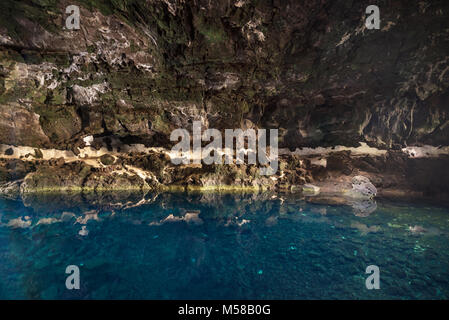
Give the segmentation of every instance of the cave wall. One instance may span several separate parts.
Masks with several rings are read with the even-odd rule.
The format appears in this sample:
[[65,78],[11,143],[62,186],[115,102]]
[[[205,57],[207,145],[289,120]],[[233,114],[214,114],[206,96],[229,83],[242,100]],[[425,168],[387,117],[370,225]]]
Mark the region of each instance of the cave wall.
[[[266,0],[192,1],[170,0],[84,0],[72,1],[40,0],[2,0],[0,4],[0,143],[48,148],[52,147],[70,149],[84,144],[82,138],[88,135],[121,137],[125,142],[140,142],[150,146],[168,146],[170,132],[178,127],[190,129],[192,120],[201,120],[205,128],[279,128],[279,146],[291,148],[310,146],[356,145],[361,141],[380,148],[397,148],[409,145],[449,145],[449,1],[425,1],[387,0],[382,1]],[[73,3],[81,7],[81,30],[64,30],[65,8]],[[380,7],[381,30],[365,29],[365,8],[372,3]]]

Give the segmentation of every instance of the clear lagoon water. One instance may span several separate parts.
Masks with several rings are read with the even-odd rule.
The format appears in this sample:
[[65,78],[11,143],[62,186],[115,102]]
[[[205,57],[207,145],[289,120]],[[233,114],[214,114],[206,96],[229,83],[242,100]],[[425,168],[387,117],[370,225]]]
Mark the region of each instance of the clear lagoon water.
[[[261,194],[199,194],[169,193],[141,195],[116,193],[107,195],[62,195],[30,196],[22,201],[0,200],[0,299],[445,299],[449,298],[449,208],[426,203],[395,202],[378,200],[368,211],[360,212],[360,204],[333,204],[313,203],[308,199],[297,195]],[[380,267],[380,290],[368,290],[365,285],[366,269],[370,264]],[[80,290],[68,290],[65,285],[67,265],[80,266]]]

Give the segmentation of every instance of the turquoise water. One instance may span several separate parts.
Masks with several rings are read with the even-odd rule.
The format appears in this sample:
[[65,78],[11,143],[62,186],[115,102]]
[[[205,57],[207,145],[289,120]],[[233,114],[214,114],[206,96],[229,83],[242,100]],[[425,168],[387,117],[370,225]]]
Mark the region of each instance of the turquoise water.
[[[29,197],[23,201],[0,200],[0,299],[448,299],[449,292],[449,209],[426,203],[408,203],[377,200],[368,212],[361,213],[357,204],[343,205],[314,204],[299,195],[251,194],[234,195],[166,193],[141,195],[132,194],[88,195],[54,195]],[[80,266],[80,290],[68,290],[65,285],[67,265]],[[380,290],[367,290],[365,268],[376,264],[380,270]]]

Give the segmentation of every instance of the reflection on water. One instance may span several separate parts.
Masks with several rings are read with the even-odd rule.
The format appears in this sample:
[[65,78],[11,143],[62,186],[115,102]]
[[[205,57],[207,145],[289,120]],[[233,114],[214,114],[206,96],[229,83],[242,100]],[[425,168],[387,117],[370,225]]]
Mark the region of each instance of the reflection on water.
[[[288,299],[443,299],[449,298],[449,209],[433,205],[378,201],[349,201],[338,198],[303,198],[298,195],[254,194],[200,194],[168,193],[156,194],[112,193],[103,195],[88,194],[29,196],[22,202],[0,199],[0,298],[7,299]],[[67,265],[80,266],[81,289],[68,291],[65,286]],[[372,264],[380,267],[380,290],[366,290],[366,267]]]

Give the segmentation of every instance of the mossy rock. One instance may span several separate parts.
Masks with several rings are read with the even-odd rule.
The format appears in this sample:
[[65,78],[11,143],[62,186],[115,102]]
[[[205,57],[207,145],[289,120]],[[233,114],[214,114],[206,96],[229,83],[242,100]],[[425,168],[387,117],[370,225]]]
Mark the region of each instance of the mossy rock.
[[115,162],[115,158],[112,156],[108,154],[105,154],[100,157],[101,164],[102,163],[104,165],[111,165]]

